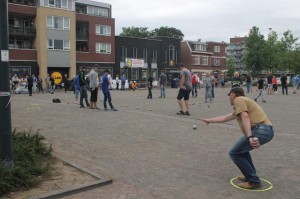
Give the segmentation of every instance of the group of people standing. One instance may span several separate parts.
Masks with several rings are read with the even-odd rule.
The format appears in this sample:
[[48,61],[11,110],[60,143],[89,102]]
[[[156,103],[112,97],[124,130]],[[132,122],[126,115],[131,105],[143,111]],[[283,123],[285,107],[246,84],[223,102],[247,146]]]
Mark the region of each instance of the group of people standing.
[[[101,83],[101,90],[102,90],[101,94],[103,94],[103,100],[104,110],[106,111],[110,110],[107,107],[107,101],[108,101],[111,111],[117,111],[117,109],[113,106],[110,92],[111,78],[108,70],[105,70],[101,78],[99,78],[98,69],[99,65],[95,65],[93,69],[87,74],[84,70],[80,70],[78,75],[74,77],[74,87],[75,99],[77,103],[78,101],[78,97],[80,93],[80,108],[83,108],[88,107],[92,109],[100,109],[97,107],[98,93],[99,86]],[[88,96],[87,87],[89,87],[91,93],[90,102],[89,104]],[[86,106],[84,106],[84,102],[82,101],[85,101]]]

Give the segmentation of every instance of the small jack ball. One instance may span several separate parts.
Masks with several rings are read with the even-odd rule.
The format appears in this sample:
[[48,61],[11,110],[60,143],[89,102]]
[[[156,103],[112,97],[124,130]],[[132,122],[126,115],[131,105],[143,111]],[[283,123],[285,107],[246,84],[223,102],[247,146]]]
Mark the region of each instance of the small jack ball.
[[139,109],[139,107],[136,108]]
[[152,111],[152,109],[149,110]]
[[195,125],[193,125],[193,130],[196,130],[197,128],[197,126]]

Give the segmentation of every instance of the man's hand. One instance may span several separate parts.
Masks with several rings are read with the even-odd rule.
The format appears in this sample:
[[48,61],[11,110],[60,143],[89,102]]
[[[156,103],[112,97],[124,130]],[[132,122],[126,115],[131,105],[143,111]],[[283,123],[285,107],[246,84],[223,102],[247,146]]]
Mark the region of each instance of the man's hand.
[[253,138],[249,138],[249,142],[251,146],[255,149],[259,148],[260,145],[259,140],[254,140]]
[[207,126],[209,124],[211,123],[207,120],[209,119],[204,118],[200,118],[200,120],[204,122]]

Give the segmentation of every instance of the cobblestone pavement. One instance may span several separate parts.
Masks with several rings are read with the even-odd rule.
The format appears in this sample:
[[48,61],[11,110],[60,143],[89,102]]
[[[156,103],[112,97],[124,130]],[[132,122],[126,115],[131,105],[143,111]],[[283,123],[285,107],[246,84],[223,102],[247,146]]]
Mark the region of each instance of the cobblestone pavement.
[[[115,180],[113,184],[70,196],[65,198],[108,198],[143,199],[158,198],[167,199],[171,198],[188,199],[238,198],[249,199],[257,198],[292,199],[300,198],[300,150],[299,146],[300,138],[299,132],[300,94],[284,96],[280,94],[274,95],[266,95],[267,103],[259,102],[274,124],[275,132],[275,138],[269,143],[256,150],[252,154],[259,176],[271,182],[275,186],[272,190],[264,192],[253,192],[236,189],[229,182],[233,177],[241,175],[239,171],[228,156],[228,151],[241,134],[236,122],[232,121],[225,124],[204,125],[198,119],[202,117],[210,117],[228,113],[232,111],[227,94],[230,88],[217,88],[213,104],[204,103],[204,89],[199,90],[199,98],[191,98],[191,116],[177,116],[178,106],[176,98],[178,89],[167,89],[167,99],[159,99],[159,90],[153,90],[153,100],[146,99],[147,90],[125,91],[111,91],[113,103],[119,112],[103,111],[103,105],[99,101],[98,105],[102,110],[80,109],[78,105],[74,104],[74,96],[72,92],[66,93],[59,91],[53,95],[49,94],[17,95],[12,96],[12,124],[14,128],[25,129],[32,128],[41,132],[53,146],[54,150],[63,157],[107,178]],[[60,98],[63,103],[57,104],[51,103],[53,98]],[[258,92],[254,92],[247,95],[253,99]],[[198,127],[196,131],[191,128],[194,124]]]

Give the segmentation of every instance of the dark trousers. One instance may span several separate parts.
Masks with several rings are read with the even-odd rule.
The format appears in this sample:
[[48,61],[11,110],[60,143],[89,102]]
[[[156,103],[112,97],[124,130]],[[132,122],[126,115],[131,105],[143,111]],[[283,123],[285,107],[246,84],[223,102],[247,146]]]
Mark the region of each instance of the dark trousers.
[[32,85],[28,85],[29,96],[32,96],[32,88],[33,86]]
[[121,86],[121,90],[125,90],[125,83],[123,84],[122,82]]
[[116,83],[116,90],[119,90],[119,83]]
[[214,92],[214,84],[212,84],[211,91],[212,98],[214,98],[215,97]]
[[194,94],[197,98],[197,84],[193,84],[195,85],[192,85],[192,95],[194,98]]
[[287,96],[288,94],[288,90],[287,85],[282,85],[282,93],[284,96],[284,89]]
[[83,99],[85,99],[86,105],[89,106],[90,106],[89,102],[88,101],[88,96],[86,88],[86,86],[80,86],[80,106],[84,106],[83,101]]
[[146,97],[152,99],[152,87],[148,87],[148,97]]
[[102,93],[104,94],[104,98],[103,105],[104,103],[104,108],[107,109],[107,105],[106,102],[108,101],[109,104],[111,109],[113,109],[113,106],[111,101],[112,101],[111,97],[110,92],[106,92],[108,93]]

